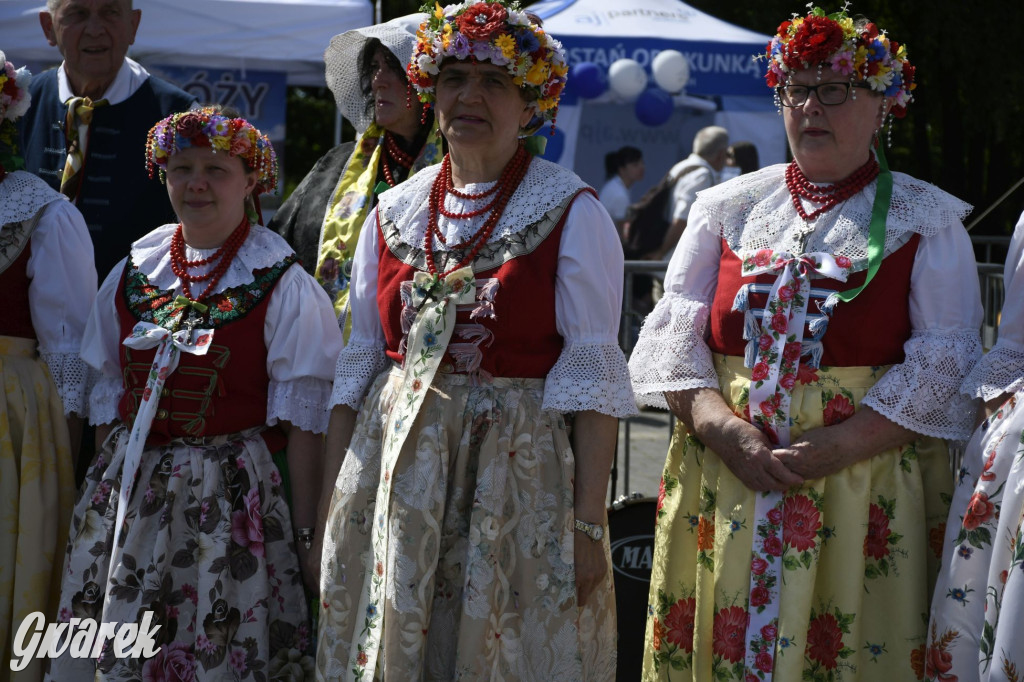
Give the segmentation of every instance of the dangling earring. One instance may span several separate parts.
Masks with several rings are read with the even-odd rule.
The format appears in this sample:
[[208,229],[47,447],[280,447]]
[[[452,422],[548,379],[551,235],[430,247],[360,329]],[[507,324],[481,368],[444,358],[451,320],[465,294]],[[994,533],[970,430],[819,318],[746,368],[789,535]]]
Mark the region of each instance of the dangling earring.
[[892,131],[894,119],[893,115],[889,112],[888,117],[887,142],[887,146],[890,150],[892,147]]

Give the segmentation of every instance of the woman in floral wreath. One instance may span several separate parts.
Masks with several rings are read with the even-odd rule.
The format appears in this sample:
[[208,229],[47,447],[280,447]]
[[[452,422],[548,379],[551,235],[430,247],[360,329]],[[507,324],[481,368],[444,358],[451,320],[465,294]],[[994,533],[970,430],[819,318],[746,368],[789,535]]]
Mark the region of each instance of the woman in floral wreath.
[[282,235],[295,249],[306,270],[315,276],[331,297],[338,315],[346,311],[353,259],[361,229],[380,192],[404,181],[423,168],[441,161],[441,138],[432,114],[424,112],[419,100],[414,98],[404,70],[416,43],[416,29],[427,15],[415,14],[365,28],[355,29],[334,37],[325,54],[327,80],[339,109],[352,123],[360,135],[355,142],[346,142],[331,149],[316,164],[274,216],[267,226]]
[[[18,148],[15,121],[28,110],[30,73],[24,68],[16,70],[0,50],[0,290],[4,295],[4,310],[0,318],[0,376],[4,387],[0,394],[0,646],[0,656],[5,668],[12,657],[12,640],[24,619],[34,612],[55,615],[60,584],[60,569],[74,494],[73,462],[86,404],[87,367],[78,356],[88,311],[97,290],[91,240],[81,213],[70,202],[35,176],[25,172]],[[43,660],[31,659],[28,666],[5,680],[42,680]]]
[[307,568],[316,502],[305,492],[318,486],[333,364],[342,345],[328,296],[300,266],[285,240],[256,222],[255,197],[276,185],[276,158],[269,140],[245,120],[211,107],[167,116],[150,130],[146,163],[163,178],[180,223],[162,226],[134,243],[129,256],[103,281],[89,320],[81,356],[101,375],[91,396],[91,421],[97,424],[97,452],[74,513],[58,619],[91,618],[99,622],[138,623],[148,616],[158,626],[155,657],[118,658],[109,642],[96,659],[72,658],[68,652],[51,664],[54,681],[91,679],[94,674],[108,680],[272,679],[312,669],[312,636],[303,588],[302,569]]
[[1024,299],[1024,215],[1017,224],[1005,264],[1004,285],[1006,294],[996,346],[980,360],[961,387],[966,395],[983,400],[986,420],[981,424],[966,447],[946,525],[941,571],[934,592],[927,647],[921,658],[926,679],[947,681],[1012,680],[1024,675],[1024,541],[1024,459],[1021,455],[1021,444],[1024,440]]
[[321,508],[324,525],[320,627],[317,658],[319,679],[611,680],[615,673],[615,627],[604,500],[619,417],[635,411],[625,360],[616,343],[621,297],[622,252],[613,224],[592,190],[571,172],[533,156],[521,139],[554,118],[567,69],[561,46],[514,3],[471,1],[432,10],[407,71],[422,100],[432,103],[450,150],[442,162],[381,196],[357,248],[352,291],[353,335],[338,360]]
[[887,115],[902,116],[913,95],[914,73],[905,49],[866,20],[816,9],[782,24],[767,50],[767,85],[776,89],[794,162],[750,173],[702,193],[666,277],[666,295],[648,317],[630,361],[634,388],[643,403],[668,405],[679,419],[662,478],[647,631],[646,679],[793,680],[902,680],[914,678],[938,559],[929,542],[945,517],[950,481],[946,439],[965,439],[970,432],[971,405],[959,395],[959,384],[979,355],[980,296],[972,249],[961,221],[970,207],[929,184],[887,169],[878,134]]

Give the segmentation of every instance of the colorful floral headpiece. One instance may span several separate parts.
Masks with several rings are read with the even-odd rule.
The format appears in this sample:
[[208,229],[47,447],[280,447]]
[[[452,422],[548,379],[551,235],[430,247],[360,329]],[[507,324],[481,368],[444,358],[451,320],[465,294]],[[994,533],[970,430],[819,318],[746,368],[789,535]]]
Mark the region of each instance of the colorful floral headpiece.
[[15,121],[26,113],[30,105],[31,99],[29,91],[29,86],[32,76],[26,68],[15,69],[13,64],[7,60],[4,52],[0,50],[0,63],[2,67],[0,71],[0,119],[8,121]]
[[198,110],[176,113],[160,121],[150,129],[147,141],[147,168],[151,177],[158,168],[161,180],[165,180],[165,172],[170,156],[188,147],[210,147],[215,152],[227,152],[229,156],[241,158],[257,175],[257,193],[272,191],[277,185],[277,164],[275,151],[269,139],[245,119],[226,116],[213,107],[206,107]]
[[409,79],[423,103],[434,102],[436,79],[442,62],[447,58],[485,60],[499,66],[505,66],[516,85],[535,96],[531,103],[537,115],[527,128],[535,130],[546,120],[553,121],[557,114],[558,102],[567,79],[568,68],[561,44],[532,22],[516,1],[488,0],[469,0],[442,8],[438,3],[424,5],[420,10],[430,14],[417,33],[418,42],[407,68]]
[[820,7],[814,7],[806,17],[796,17],[781,24],[766,51],[768,66],[765,78],[769,87],[784,86],[793,70],[825,66],[854,80],[866,82],[871,89],[895,99],[891,113],[899,119],[905,115],[907,106],[913,99],[915,67],[908,61],[906,46],[890,40],[874,23],[854,21],[847,13],[847,4],[838,13],[826,14]]

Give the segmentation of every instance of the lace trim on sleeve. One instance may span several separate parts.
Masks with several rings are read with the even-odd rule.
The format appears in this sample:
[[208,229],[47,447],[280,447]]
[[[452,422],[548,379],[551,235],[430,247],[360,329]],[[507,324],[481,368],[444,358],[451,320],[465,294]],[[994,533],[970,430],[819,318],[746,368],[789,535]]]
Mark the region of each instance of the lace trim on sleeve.
[[87,416],[88,412],[87,384],[89,375],[89,367],[82,361],[77,352],[50,352],[41,350],[39,354],[48,367],[61,399],[65,416],[74,413],[80,416]]
[[95,425],[109,424],[120,420],[118,409],[118,404],[123,394],[123,383],[120,376],[111,376],[103,375],[96,379],[89,392],[89,405],[88,412],[90,424]]
[[273,425],[279,420],[288,421],[297,428],[314,433],[326,433],[329,415],[327,405],[331,395],[331,382],[314,377],[305,376],[296,379],[285,381],[270,380],[268,390],[268,404],[267,408],[268,424]]
[[711,352],[704,339],[709,316],[709,306],[704,302],[669,293],[664,296],[645,320],[637,343],[629,359],[629,368],[638,404],[668,408],[663,392],[707,387],[719,389],[719,383]]
[[996,342],[996,346],[978,362],[961,385],[960,392],[975,398],[980,398],[986,402],[1005,393],[1014,393],[1024,387],[1024,350]]
[[369,385],[377,375],[388,367],[388,360],[383,350],[377,347],[350,343],[343,348],[337,359],[333,391],[330,400],[329,409],[342,404],[358,409]]
[[544,392],[543,408],[565,413],[591,410],[615,417],[627,417],[637,414],[626,361],[621,349],[615,344],[591,343],[570,343],[563,348],[559,358],[546,377]]
[[959,392],[960,384],[980,355],[981,346],[977,331],[960,330],[949,332],[915,332],[904,346],[905,358],[903,363],[893,366],[870,390],[862,402],[892,421],[916,432],[949,440],[968,440],[972,432],[974,412],[971,400]]

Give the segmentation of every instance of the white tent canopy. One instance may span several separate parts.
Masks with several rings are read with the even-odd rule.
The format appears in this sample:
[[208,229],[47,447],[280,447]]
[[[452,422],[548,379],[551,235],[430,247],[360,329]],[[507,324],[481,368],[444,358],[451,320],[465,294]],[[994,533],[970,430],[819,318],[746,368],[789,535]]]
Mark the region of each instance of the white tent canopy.
[[[626,144],[642,149],[648,170],[646,179],[631,190],[637,195],[658,181],[671,164],[689,154],[694,132],[705,125],[716,124],[729,128],[732,141],[749,140],[757,145],[762,165],[785,161],[785,139],[782,125],[763,77],[764,63],[753,61],[756,54],[762,53],[771,38],[722,21],[676,0],[544,0],[526,7],[543,19],[545,30],[563,43],[571,66],[588,61],[604,69],[619,58],[633,58],[650,73],[650,63],[659,52],[670,49],[680,51],[689,61],[690,75],[685,97],[675,97],[676,109],[667,123],[653,127],[642,125],[633,112],[633,105],[608,94],[596,100],[583,100],[573,97],[570,84],[557,120],[560,154],[554,160],[574,169],[588,182],[599,187],[603,181],[603,155]],[[694,96],[704,98],[703,112],[691,106]]]
[[[224,69],[254,69],[287,72],[288,83],[295,85],[324,85],[323,52],[335,34],[374,23],[371,0],[136,0],[134,6],[142,11],[142,19],[135,43],[128,54],[143,64],[182,65]],[[38,13],[46,7],[41,0],[3,0],[0,4],[0,47],[15,64],[30,62],[37,66],[59,63],[60,55],[56,49],[48,45],[39,25]]]

